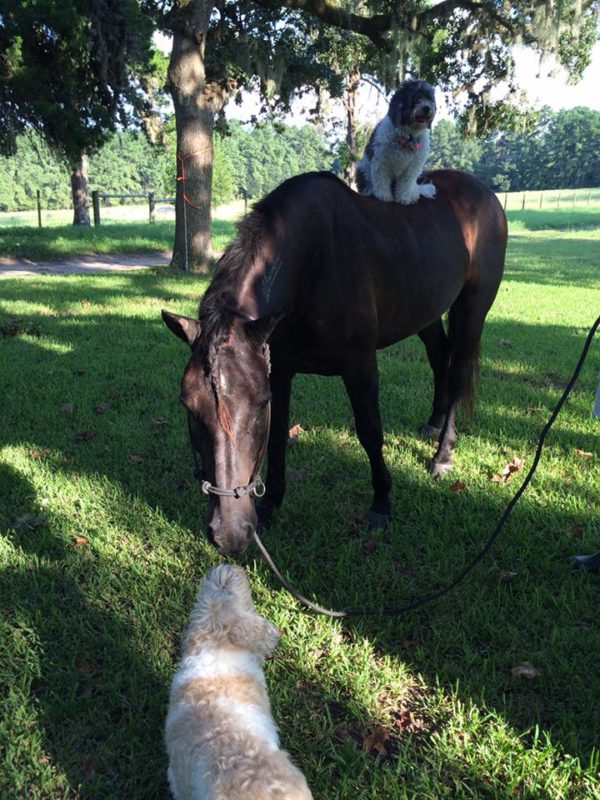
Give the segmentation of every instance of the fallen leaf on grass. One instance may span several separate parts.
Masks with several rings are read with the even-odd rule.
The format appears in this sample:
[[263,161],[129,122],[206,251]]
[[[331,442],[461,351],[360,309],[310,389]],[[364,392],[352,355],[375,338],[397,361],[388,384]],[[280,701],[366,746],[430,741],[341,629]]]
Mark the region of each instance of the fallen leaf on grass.
[[512,668],[511,673],[513,677],[523,677],[532,680],[537,677],[541,674],[534,666],[531,662],[525,661]]
[[459,481],[457,481],[450,487],[450,491],[455,493],[459,493],[463,491],[463,490],[467,488],[467,484],[463,482]]
[[390,732],[382,725],[376,725],[373,729],[366,734],[363,739],[363,745],[366,751],[371,751],[373,750],[383,757],[387,756],[386,742],[390,739]]
[[522,469],[524,465],[524,460],[515,456],[505,467],[500,474],[494,474],[491,479],[491,482],[502,483],[507,482],[511,476]]
[[76,548],[81,548],[86,546],[89,544],[89,540],[85,537],[83,536],[77,535],[73,537],[74,543]]
[[367,539],[363,544],[362,549],[364,556],[369,556],[376,550],[378,542],[374,539]]
[[33,451],[31,454],[31,458],[38,460],[44,460],[51,452],[49,448],[41,448],[43,449]]
[[80,432],[76,434],[75,439],[78,442],[87,442],[92,440],[95,436],[95,432],[90,430],[86,430]]
[[301,434],[305,431],[299,423],[289,429],[288,438],[288,447],[292,446],[298,443]]
[[577,448],[575,450],[575,455],[580,458],[588,460],[590,460],[594,458],[594,454],[592,452],[588,452]]

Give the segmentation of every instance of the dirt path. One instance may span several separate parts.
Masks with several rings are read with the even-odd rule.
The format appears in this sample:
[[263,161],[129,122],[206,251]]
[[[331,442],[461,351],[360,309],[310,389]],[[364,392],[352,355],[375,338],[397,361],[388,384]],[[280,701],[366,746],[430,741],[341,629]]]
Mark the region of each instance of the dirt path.
[[161,251],[157,253],[135,254],[97,255],[87,255],[57,260],[36,262],[24,259],[0,258],[0,279],[28,277],[47,275],[98,274],[119,271],[134,271],[159,266],[165,266],[170,263],[171,253],[167,251]]

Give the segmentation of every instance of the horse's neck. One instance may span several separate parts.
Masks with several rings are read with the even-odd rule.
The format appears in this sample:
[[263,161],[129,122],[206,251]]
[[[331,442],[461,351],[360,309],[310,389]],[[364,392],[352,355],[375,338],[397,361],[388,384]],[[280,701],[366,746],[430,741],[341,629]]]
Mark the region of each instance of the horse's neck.
[[296,268],[284,260],[280,255],[276,254],[272,260],[262,259],[254,264],[252,269],[241,277],[237,293],[238,308],[251,319],[259,319],[269,316],[279,316],[288,312],[293,308],[297,282]]

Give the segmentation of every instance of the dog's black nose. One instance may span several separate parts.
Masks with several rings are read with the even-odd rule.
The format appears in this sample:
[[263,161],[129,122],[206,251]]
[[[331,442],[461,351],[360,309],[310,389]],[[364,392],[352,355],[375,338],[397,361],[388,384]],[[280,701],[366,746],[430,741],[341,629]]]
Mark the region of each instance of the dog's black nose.
[[423,105],[423,111],[426,113],[430,113],[431,109],[432,108],[428,105]]

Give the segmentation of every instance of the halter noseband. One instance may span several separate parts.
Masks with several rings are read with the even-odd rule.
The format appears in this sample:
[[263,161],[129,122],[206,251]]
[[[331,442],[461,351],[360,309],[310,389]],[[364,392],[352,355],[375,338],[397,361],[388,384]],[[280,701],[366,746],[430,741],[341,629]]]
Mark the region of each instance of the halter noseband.
[[[265,456],[270,433],[271,413],[271,406],[269,401],[266,408],[267,414],[267,423],[264,443],[258,454],[250,482],[244,486],[240,486],[230,489],[217,487],[204,478],[204,474],[199,462],[193,442],[189,414],[188,418],[188,432],[194,467],[194,475],[203,493],[207,495],[212,494],[223,497],[233,497],[237,499],[253,494],[257,498],[263,497],[266,491],[266,487],[260,476],[260,473]],[[270,351],[267,343],[263,347],[263,355],[266,362],[268,375],[270,373]]]

